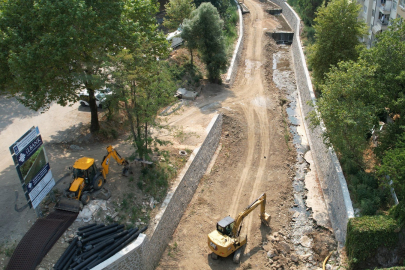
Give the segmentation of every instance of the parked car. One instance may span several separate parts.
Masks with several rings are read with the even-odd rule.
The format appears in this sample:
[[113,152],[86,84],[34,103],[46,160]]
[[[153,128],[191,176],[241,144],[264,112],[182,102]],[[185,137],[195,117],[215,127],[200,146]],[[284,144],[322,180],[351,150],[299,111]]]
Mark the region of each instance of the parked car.
[[173,49],[179,46],[183,43],[183,39],[180,36],[182,32],[182,26],[180,25],[178,29],[175,31],[168,34],[166,38],[167,41],[171,42],[171,46]]
[[[110,95],[112,93],[110,89],[108,88],[103,88],[105,89],[95,90],[95,94],[96,102],[97,107],[101,108],[105,107],[106,95]],[[89,95],[87,90],[84,90],[79,93],[79,101],[81,106],[89,106]]]

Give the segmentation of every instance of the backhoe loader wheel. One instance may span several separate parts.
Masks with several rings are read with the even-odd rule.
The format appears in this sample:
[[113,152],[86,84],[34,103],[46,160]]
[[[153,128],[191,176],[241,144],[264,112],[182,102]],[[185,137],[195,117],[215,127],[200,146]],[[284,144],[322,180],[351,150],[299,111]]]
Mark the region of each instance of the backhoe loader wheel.
[[94,190],[99,190],[103,187],[104,183],[104,180],[102,176],[100,176],[94,180],[93,185]]
[[235,264],[239,264],[240,263],[240,259],[242,251],[242,248],[240,248],[234,252],[233,261]]
[[218,255],[213,252],[212,254],[211,252],[211,257],[213,260],[217,260],[218,259]]
[[87,205],[90,201],[90,196],[87,194],[83,194],[80,199],[83,204],[83,205]]

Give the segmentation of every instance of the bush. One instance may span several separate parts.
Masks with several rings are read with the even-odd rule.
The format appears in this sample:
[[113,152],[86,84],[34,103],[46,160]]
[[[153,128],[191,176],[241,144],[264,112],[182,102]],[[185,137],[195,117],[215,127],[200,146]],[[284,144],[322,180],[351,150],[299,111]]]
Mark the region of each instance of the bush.
[[379,187],[379,183],[377,178],[372,174],[361,171],[354,172],[353,168],[351,169],[346,166],[343,171],[346,169],[354,174],[346,174],[346,179],[348,180],[348,184],[351,195],[352,200],[356,207],[360,208],[361,215],[375,215],[377,210],[386,207],[387,202],[389,197],[388,189],[384,189],[383,187]]
[[309,26],[305,25],[304,27],[303,34],[307,39],[309,42],[309,44],[313,44],[315,41],[315,29],[311,26]]
[[392,218],[388,216],[379,215],[377,216],[365,216],[357,218],[353,218],[349,220],[347,227],[346,249],[349,262],[350,269],[359,269],[361,264],[365,263],[368,258],[374,257],[378,248],[383,246],[388,248],[392,248],[397,244],[398,236],[397,232],[398,226],[397,222]]
[[389,215],[395,219],[402,228],[405,224],[405,206],[403,202],[399,202],[399,204],[392,207],[389,211]]

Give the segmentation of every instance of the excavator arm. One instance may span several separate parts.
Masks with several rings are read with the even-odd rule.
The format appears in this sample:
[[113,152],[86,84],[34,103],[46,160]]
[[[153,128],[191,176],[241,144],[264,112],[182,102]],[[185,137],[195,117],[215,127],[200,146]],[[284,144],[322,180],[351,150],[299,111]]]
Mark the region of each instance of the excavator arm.
[[240,227],[245,217],[251,213],[254,209],[260,205],[260,214],[259,216],[262,222],[268,226],[270,222],[270,217],[271,216],[266,213],[265,212],[266,198],[266,194],[264,193],[257,198],[257,199],[241,212],[239,214],[235,220],[235,222],[232,231],[232,236],[235,237],[239,236],[240,231]]
[[114,150],[110,144],[107,148],[107,154],[104,158],[101,164],[102,168],[102,172],[104,179],[105,179],[109,171],[109,167],[111,159],[112,158],[116,160],[119,165],[123,165],[125,166],[124,170],[126,169],[129,163],[128,162],[128,161],[121,157],[115,149]]

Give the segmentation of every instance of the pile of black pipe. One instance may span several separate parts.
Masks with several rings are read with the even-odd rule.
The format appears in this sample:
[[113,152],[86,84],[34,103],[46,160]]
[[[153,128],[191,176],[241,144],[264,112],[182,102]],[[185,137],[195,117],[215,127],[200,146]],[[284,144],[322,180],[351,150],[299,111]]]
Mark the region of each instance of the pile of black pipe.
[[124,225],[120,225],[116,223],[107,226],[103,224],[98,224],[94,223],[78,229],[77,236],[70,243],[68,247],[59,259],[54,266],[54,270],[65,270],[69,269],[74,270],[89,270],[114,255],[136,239],[140,233],[144,232],[147,228],[147,226],[140,230],[136,228],[125,230]]

